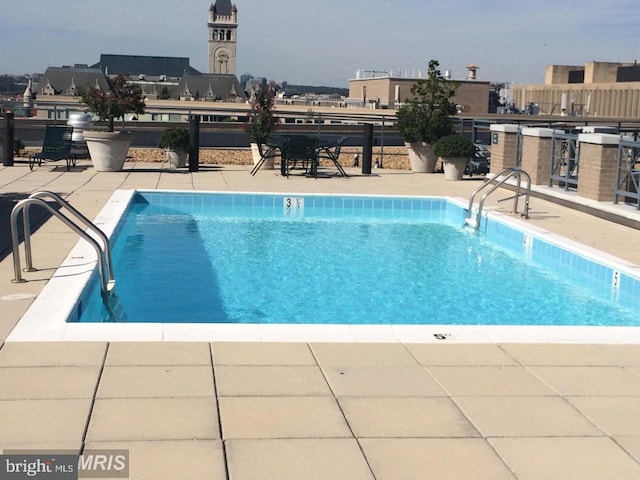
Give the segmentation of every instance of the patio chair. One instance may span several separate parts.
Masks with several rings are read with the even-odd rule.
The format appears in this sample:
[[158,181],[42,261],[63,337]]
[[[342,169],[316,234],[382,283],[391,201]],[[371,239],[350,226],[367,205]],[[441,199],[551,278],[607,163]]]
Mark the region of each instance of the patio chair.
[[32,171],[37,161],[38,166],[41,166],[43,161],[55,161],[66,160],[67,171],[69,171],[71,166],[76,166],[76,156],[71,152],[73,127],[71,126],[60,126],[48,125],[45,132],[45,136],[41,152],[35,154],[29,158],[29,167]]
[[281,155],[280,149],[280,145],[276,143],[269,140],[267,143],[257,143],[258,148],[260,156],[260,160],[255,164],[250,173],[254,177],[256,173],[269,158],[273,158]]
[[317,178],[317,167],[318,139],[314,137],[302,136],[286,136],[282,138],[282,151],[281,174],[288,177],[291,170],[295,168],[299,161],[306,173]]
[[343,168],[339,162],[339,157],[341,148],[347,137],[339,137],[336,141],[325,145],[320,145],[318,149],[318,161],[323,158],[329,159],[334,164],[338,171],[340,175],[346,177],[348,176]]

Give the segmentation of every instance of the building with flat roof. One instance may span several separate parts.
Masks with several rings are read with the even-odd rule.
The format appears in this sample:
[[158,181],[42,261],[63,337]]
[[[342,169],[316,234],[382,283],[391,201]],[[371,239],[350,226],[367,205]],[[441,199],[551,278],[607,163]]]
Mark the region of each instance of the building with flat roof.
[[521,110],[530,110],[532,105],[540,115],[567,115],[624,118],[640,118],[640,66],[636,63],[616,63],[591,61],[582,66],[562,65],[550,65],[546,67],[545,84],[513,85],[512,90],[513,100],[516,107]]
[[190,66],[190,59],[185,57],[146,56],[139,55],[101,54],[99,62],[90,67],[98,69],[110,76],[121,74],[136,78],[141,77],[148,79],[178,79],[186,75],[197,74],[201,72]]
[[[412,98],[411,89],[421,78],[395,76],[388,72],[373,72],[373,76],[366,76],[366,72],[358,72],[356,79],[349,80],[349,104],[353,104],[354,100],[360,100],[358,107],[364,105],[372,108],[395,109],[408,99]],[[470,64],[468,78],[464,80],[455,80],[459,85],[452,102],[457,103],[459,113],[470,114],[487,114],[489,110],[489,94],[491,87],[491,82],[473,80],[479,67]]]

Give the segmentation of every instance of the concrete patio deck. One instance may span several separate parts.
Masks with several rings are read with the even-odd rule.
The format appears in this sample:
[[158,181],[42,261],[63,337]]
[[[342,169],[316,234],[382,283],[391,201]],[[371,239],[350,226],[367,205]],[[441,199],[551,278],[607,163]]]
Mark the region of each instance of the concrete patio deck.
[[[78,238],[56,220],[50,220],[32,236],[37,272],[24,274],[30,282],[14,285],[11,255],[0,261],[0,449],[64,449],[121,448],[130,450],[130,479],[377,479],[586,479],[640,479],[640,345],[578,344],[349,343],[157,342],[4,342],[8,335]],[[28,193],[43,189],[61,194],[90,219],[96,215],[116,188],[149,188],[191,190],[309,192],[455,196],[467,199],[479,181],[445,182],[440,175],[423,175],[376,169],[371,177],[350,169],[351,178],[284,178],[266,169],[251,178],[248,167],[204,167],[199,173],[163,170],[160,163],[128,165],[125,172],[99,173],[89,167],[67,172],[50,164],[30,172],[25,164],[0,168],[0,193]],[[640,265],[640,231],[533,197],[530,223]],[[615,213],[640,221],[639,212],[627,206],[606,206]],[[492,196],[487,208],[506,211],[512,203],[495,201],[510,194]]]

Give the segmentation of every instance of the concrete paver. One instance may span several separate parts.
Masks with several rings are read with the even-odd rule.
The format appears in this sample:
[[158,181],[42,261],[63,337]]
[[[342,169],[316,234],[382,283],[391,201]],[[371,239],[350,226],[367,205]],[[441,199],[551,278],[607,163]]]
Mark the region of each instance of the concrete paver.
[[[14,300],[10,301],[0,298],[0,341],[3,341],[10,334],[18,320],[27,310],[30,306],[39,288],[33,284],[28,287],[28,292],[21,289],[13,288],[9,287],[3,292],[3,296],[10,295],[14,296],[19,294],[22,297],[28,294],[28,298],[21,300]],[[6,274],[5,278],[13,278],[13,274]]]
[[484,366],[480,367],[469,366],[465,367],[425,367],[429,371],[450,396],[513,396],[554,395],[553,391],[541,381],[523,367],[511,366],[499,367]]
[[379,437],[390,438],[451,437],[475,437],[479,436],[478,432],[449,398],[399,397],[350,397],[338,399],[344,414],[356,438],[370,438]]
[[425,369],[417,365],[409,366],[381,367],[375,366],[353,367],[349,366],[343,367],[328,367],[323,370],[334,394],[339,397],[346,396],[442,396],[446,395]]
[[102,366],[107,346],[107,342],[22,342],[18,343],[12,342],[5,345],[0,351],[0,367],[26,367],[49,366]]
[[509,344],[501,346],[509,355],[523,365],[528,366],[599,366],[610,366],[617,365],[614,360],[608,357],[596,347],[591,345],[571,344]]
[[377,480],[412,480],[420,478],[427,478],[435,480],[458,480],[463,479],[486,480],[514,480],[515,478],[488,444],[482,439],[430,439],[424,438],[418,439],[406,438],[376,439],[364,438],[359,440],[366,458]]
[[11,449],[14,445],[58,443],[70,442],[79,448],[82,443],[84,431],[90,411],[91,399],[84,399],[8,400],[0,400],[0,440]]
[[116,399],[96,399],[86,437],[88,442],[101,441],[169,440],[220,439],[220,434],[215,400],[210,398],[183,398],[138,398]]
[[560,394],[567,396],[640,396],[640,377],[635,376],[630,372],[620,367],[599,367],[567,366],[550,366],[546,367],[530,367],[530,371]]
[[79,441],[75,442],[71,442],[49,441],[51,442],[46,442],[23,444],[12,443],[10,444],[4,444],[0,442],[0,451],[4,454],[28,454],[34,450],[39,450],[47,453],[48,454],[80,454],[82,449],[82,443]]
[[417,365],[416,361],[402,344],[377,344],[373,343],[367,344],[323,343],[313,343],[310,346],[320,366],[324,368],[331,367],[360,366],[408,366]]
[[225,441],[229,473],[229,477],[234,480],[301,480],[375,480],[356,441],[352,439],[337,439],[233,439]]
[[344,438],[351,437],[351,433],[335,399],[327,397],[222,397],[218,399],[223,436],[224,439],[239,438]]
[[633,458],[640,463],[640,436],[616,436],[612,439],[625,450]]
[[517,362],[506,353],[499,346],[491,344],[449,344],[445,345],[433,344],[406,344],[406,347],[422,366],[498,366],[517,365]]
[[600,480],[605,479],[632,480],[640,477],[640,466],[621,448],[610,439],[605,437],[584,437],[562,438],[493,438],[488,440],[519,480]]
[[214,397],[213,375],[211,367],[205,366],[106,366],[103,372],[96,398],[133,398],[156,397]]
[[216,388],[219,396],[328,396],[332,393],[318,366],[303,366],[299,365],[283,366],[236,366],[216,366]]
[[627,366],[640,366],[640,345],[595,345],[595,348],[609,358],[613,360],[616,365]]
[[457,397],[453,399],[466,416],[484,437],[587,436],[602,436],[604,433],[562,398],[537,396],[531,397]]
[[317,365],[307,343],[265,343],[261,342],[225,343],[214,342],[211,346],[213,354],[213,361],[215,365]]
[[100,373],[100,367],[42,367],[38,368],[26,367],[2,367],[0,371],[0,400],[41,399],[58,399],[93,398]]
[[590,420],[607,434],[611,436],[629,435],[634,436],[640,436],[640,397],[568,397],[567,400],[583,415]]
[[194,480],[227,480],[223,449],[221,440],[169,440],[165,441],[139,441],[117,442],[91,442],[86,445],[85,450],[129,450],[129,468],[128,479],[133,480],[144,480],[148,479],[163,480],[187,479]]
[[199,343],[195,342],[169,342],[165,343],[151,342],[124,342],[110,344],[106,365],[111,366],[136,365],[211,365],[211,356],[208,343],[204,342]]

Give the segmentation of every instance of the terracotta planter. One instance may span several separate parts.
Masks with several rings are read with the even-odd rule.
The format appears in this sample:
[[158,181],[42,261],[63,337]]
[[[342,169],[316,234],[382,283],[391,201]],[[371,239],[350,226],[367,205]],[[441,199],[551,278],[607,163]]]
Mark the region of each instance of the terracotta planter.
[[444,174],[445,180],[461,180],[463,177],[467,162],[468,159],[465,157],[442,157],[443,166],[444,170]]
[[182,148],[178,148],[174,149],[164,149],[169,163],[170,168],[182,168],[186,166],[186,161],[188,152]]
[[[252,142],[250,144],[252,155],[253,165],[256,165],[260,160],[260,154],[259,149],[257,144]],[[264,169],[274,169],[274,156],[266,159],[261,168]]]
[[408,151],[411,169],[414,173],[433,173],[436,165],[437,157],[435,154],[431,145],[424,143],[405,143]]
[[83,133],[94,167],[98,171],[118,171],[122,170],[128,151],[133,139],[133,132],[84,131]]

